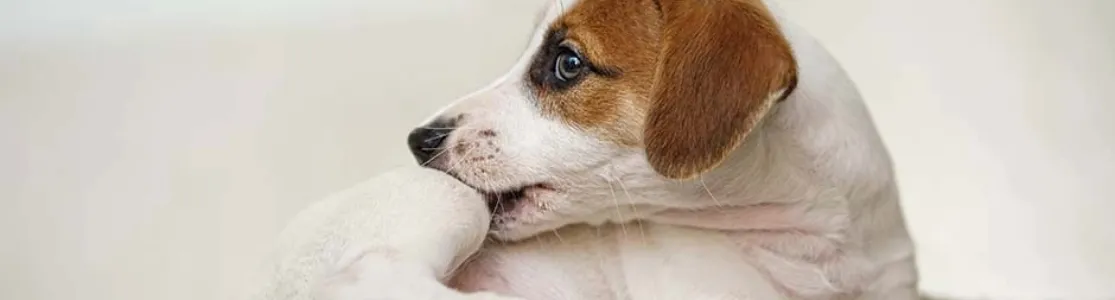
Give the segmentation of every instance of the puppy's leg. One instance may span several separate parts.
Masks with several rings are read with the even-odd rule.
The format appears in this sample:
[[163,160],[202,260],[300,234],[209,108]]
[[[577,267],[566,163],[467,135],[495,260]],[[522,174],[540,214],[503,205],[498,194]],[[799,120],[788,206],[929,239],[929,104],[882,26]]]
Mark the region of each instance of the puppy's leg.
[[324,300],[433,300],[509,300],[516,299],[489,293],[463,293],[453,290],[437,280],[429,271],[428,265],[419,263],[398,260],[396,254],[391,252],[371,251],[362,255],[338,272],[331,275],[321,282],[314,298]]
[[348,240],[343,256],[335,260],[314,286],[314,298],[343,300],[352,299],[389,299],[412,300],[437,299],[502,299],[498,296],[483,294],[461,294],[442,284],[465,259],[479,249],[488,230],[490,216],[485,202],[477,192],[443,173],[415,167],[397,170],[374,179],[372,183],[362,186],[354,198],[345,201],[359,201],[348,208],[364,210],[359,215],[360,222],[351,222],[347,229],[331,232],[342,232],[362,238]]

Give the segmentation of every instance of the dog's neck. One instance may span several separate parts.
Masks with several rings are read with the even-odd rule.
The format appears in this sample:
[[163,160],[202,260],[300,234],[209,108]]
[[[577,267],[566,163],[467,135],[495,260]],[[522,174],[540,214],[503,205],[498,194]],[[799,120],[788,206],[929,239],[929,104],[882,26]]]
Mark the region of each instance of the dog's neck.
[[841,198],[837,195],[825,195],[840,191],[825,185],[823,178],[817,178],[808,162],[812,160],[802,150],[794,147],[792,142],[770,125],[764,125],[762,129],[757,131],[720,167],[690,182],[675,184],[671,193],[690,199],[691,207],[679,207],[662,210],[646,218],[652,222],[717,230],[738,230],[785,231],[826,233],[846,227],[847,220],[819,217],[848,214],[833,210],[847,209],[837,203],[820,203],[809,200]]

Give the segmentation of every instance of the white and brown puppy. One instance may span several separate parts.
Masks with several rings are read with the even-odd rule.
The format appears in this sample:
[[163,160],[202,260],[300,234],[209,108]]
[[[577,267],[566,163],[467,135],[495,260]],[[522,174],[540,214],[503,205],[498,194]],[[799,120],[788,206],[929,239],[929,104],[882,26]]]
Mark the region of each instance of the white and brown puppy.
[[[527,51],[512,70],[489,86],[457,101],[410,135],[409,144],[421,164],[446,172],[485,194],[493,211],[490,235],[503,242],[487,245],[443,283],[460,292],[437,297],[492,297],[490,293],[532,299],[917,299],[913,248],[902,218],[890,159],[853,84],[832,57],[806,33],[781,18],[781,14],[761,0],[566,0],[553,3],[545,10]],[[424,291],[407,289],[413,277],[377,277],[357,283],[371,300],[387,293],[421,299]],[[373,262],[356,268],[365,272],[378,267]]]

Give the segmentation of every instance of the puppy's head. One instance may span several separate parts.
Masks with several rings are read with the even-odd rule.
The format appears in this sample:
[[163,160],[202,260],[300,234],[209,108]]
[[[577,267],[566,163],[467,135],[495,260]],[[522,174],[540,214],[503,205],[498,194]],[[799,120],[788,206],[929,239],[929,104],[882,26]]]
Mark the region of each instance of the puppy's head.
[[630,196],[673,180],[688,180],[716,167],[726,159],[780,98],[792,89],[797,69],[788,44],[761,0],[557,0],[546,11],[526,53],[510,72],[489,86],[458,100],[409,135],[408,143],[420,163],[443,170],[487,194],[494,213],[493,235],[506,239],[520,239],[571,223],[632,218],[622,216],[619,206],[655,205],[653,200]]

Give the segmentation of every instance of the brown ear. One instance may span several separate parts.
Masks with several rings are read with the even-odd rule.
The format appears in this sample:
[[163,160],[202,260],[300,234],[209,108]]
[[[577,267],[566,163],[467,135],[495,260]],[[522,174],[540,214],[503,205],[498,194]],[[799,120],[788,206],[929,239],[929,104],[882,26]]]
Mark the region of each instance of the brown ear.
[[759,122],[781,95],[772,94],[784,89],[787,94],[796,78],[796,65],[790,47],[767,10],[760,0],[658,0],[664,20],[660,58],[644,133],[647,158],[653,168],[662,175],[675,179],[690,179],[717,166],[740,145],[743,139]]

